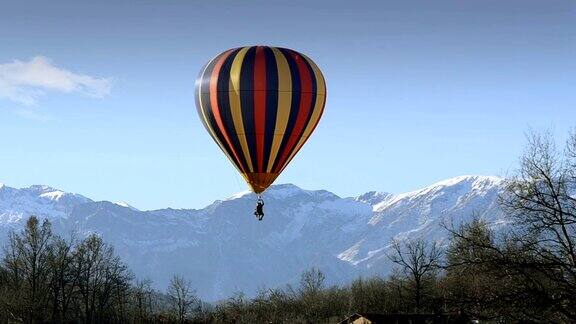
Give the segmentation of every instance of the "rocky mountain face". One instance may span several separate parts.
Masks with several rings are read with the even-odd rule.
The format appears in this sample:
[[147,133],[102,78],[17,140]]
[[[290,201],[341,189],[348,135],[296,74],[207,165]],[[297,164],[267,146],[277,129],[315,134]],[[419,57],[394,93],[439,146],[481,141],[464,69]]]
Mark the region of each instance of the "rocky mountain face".
[[114,246],[117,252],[129,265],[137,277],[152,279],[158,289],[164,290],[173,274],[180,274],[191,280],[200,296],[209,301],[227,297],[239,290],[252,296],[259,288],[280,286],[297,281],[301,272],[312,266],[320,268],[325,273],[329,283],[344,283],[360,275],[389,274],[392,265],[387,257],[392,239],[422,238],[443,243],[448,236],[441,224],[456,225],[475,216],[485,219],[495,228],[504,227],[507,221],[498,209],[497,197],[503,186],[503,180],[497,177],[475,176],[461,176],[436,183],[420,190],[401,194],[369,192],[357,197],[343,198],[324,190],[304,190],[290,184],[272,186],[266,193],[266,218],[259,223],[252,214],[256,197],[246,191],[198,210],[168,209],[140,211],[124,203],[96,202],[80,195],[67,193],[45,186],[17,189],[0,185],[0,243],[5,243],[9,230],[21,228],[27,216],[32,214],[52,221],[55,231],[67,237],[73,233],[81,237],[95,232]]

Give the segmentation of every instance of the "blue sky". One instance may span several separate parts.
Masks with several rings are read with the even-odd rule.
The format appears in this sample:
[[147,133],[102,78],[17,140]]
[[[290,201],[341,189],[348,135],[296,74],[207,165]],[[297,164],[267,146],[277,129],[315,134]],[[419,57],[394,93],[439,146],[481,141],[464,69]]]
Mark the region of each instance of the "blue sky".
[[123,200],[141,209],[198,207],[248,188],[202,127],[194,106],[194,81],[202,65],[218,52],[237,46],[262,44],[294,48],[313,58],[325,74],[329,93],[325,113],[313,137],[276,182],[291,182],[305,188],[330,190],[345,197],[371,190],[402,192],[412,190],[442,179],[463,174],[501,175],[514,168],[528,129],[552,129],[560,141],[576,123],[576,2],[570,0],[306,1],[0,1],[0,182],[17,187],[46,184],[96,199]]

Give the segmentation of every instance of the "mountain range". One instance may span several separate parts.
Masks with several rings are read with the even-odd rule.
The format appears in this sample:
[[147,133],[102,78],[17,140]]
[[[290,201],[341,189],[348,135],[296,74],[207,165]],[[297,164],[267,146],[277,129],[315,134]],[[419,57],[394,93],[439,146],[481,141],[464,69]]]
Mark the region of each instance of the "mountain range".
[[9,231],[21,229],[29,214],[50,220],[55,232],[67,237],[74,235],[81,237],[95,233],[114,246],[117,253],[127,263],[138,278],[150,278],[158,289],[165,290],[173,274],[179,274],[191,281],[199,296],[205,300],[212,301],[228,297],[235,292],[242,291],[249,296],[254,295],[258,289],[276,287],[297,282],[301,272],[315,266],[325,273],[329,284],[343,284],[359,276],[388,275],[393,267],[388,257],[392,239],[422,238],[444,244],[448,235],[442,224],[457,225],[474,217],[484,219],[495,229],[505,227],[508,221],[498,207],[497,197],[503,189],[504,179],[491,176],[458,176],[409,193],[395,194],[371,191],[356,197],[344,198],[325,190],[305,190],[291,184],[272,185],[265,193],[266,217],[259,223],[252,214],[257,197],[249,192],[243,192],[222,200],[218,200],[201,209],[166,209],[142,211],[121,202],[95,201],[78,194],[68,193],[46,186],[34,186],[18,189],[0,184],[0,245],[6,242]]

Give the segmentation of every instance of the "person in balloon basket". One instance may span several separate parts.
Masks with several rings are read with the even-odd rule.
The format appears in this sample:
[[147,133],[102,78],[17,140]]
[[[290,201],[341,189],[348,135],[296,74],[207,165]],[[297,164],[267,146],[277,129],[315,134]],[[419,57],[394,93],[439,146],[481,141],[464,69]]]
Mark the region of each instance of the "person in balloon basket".
[[262,198],[260,197],[259,196],[257,203],[254,213],[254,214],[260,222],[263,219],[264,215],[263,208],[264,206],[264,202]]

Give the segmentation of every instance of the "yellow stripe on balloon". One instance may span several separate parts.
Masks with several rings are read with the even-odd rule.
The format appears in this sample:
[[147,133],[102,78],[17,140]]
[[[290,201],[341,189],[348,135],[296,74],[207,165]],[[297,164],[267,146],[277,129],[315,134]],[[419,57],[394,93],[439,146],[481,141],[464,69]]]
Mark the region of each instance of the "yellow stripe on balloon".
[[316,81],[317,88],[317,94],[316,99],[312,113],[312,115],[301,137],[298,142],[293,151],[290,155],[285,164],[282,168],[280,172],[282,172],[286,165],[288,165],[297,152],[299,151],[306,141],[311,134],[318,122],[321,116],[324,109],[326,92],[326,87],[324,79],[322,74],[319,69],[313,61],[305,56],[303,55],[313,69]]
[[237,54],[233,61],[230,72],[229,87],[229,99],[233,122],[240,144],[250,172],[254,172],[253,166],[246,138],[242,115],[240,83],[241,68],[246,54],[250,47],[243,47]]
[[288,63],[283,53],[276,48],[271,48],[274,54],[276,62],[278,78],[278,100],[277,115],[270,155],[268,162],[267,172],[271,172],[273,166],[277,156],[288,122],[291,108],[292,92],[292,83],[291,74]]
[[312,132],[317,124],[322,114],[324,107],[325,95],[317,94],[315,106],[310,120],[306,127],[304,132],[289,157],[284,164],[279,173],[281,173],[299,151],[304,144],[310,136]]
[[[234,163],[234,159],[230,156],[224,146],[220,141],[217,136],[209,120],[206,115],[204,105],[202,101],[202,83],[200,83],[199,88],[198,94],[199,98],[200,110],[206,126],[211,136],[227,157],[232,163],[237,170],[242,173],[239,167]],[[200,79],[201,81],[204,77],[205,72],[206,74],[206,69],[210,66],[213,61],[217,59],[223,57],[220,55],[211,60],[205,67],[201,74]]]
[[316,90],[317,94],[325,95],[326,93],[326,86],[324,77],[317,65],[310,58],[303,54],[299,54],[303,56],[312,68],[313,69],[316,81],[316,86],[317,84]]

